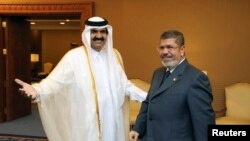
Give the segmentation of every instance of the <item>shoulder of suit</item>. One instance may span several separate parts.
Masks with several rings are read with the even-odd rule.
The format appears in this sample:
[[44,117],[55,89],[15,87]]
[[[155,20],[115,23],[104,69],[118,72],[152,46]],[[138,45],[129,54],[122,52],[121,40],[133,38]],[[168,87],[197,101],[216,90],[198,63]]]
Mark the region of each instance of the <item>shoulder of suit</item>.
[[163,67],[156,68],[153,73],[156,74],[161,72],[165,70],[166,69],[162,66]]
[[163,67],[156,68],[155,71],[159,71],[166,70],[165,67],[161,66]]
[[188,74],[198,75],[200,74],[205,75],[203,74],[207,75],[203,72],[202,71],[202,70],[191,64],[188,64],[186,68],[186,71],[190,73]]

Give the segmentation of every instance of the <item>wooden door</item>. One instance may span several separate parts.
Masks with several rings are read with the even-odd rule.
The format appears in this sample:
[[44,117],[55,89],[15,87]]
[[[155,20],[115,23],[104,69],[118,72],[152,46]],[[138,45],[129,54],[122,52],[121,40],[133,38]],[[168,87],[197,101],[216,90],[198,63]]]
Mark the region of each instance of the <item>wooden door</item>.
[[6,77],[5,69],[5,65],[4,48],[4,35],[3,20],[1,16],[0,18],[0,26],[1,24],[0,29],[0,122],[1,122],[5,121],[5,117],[4,108],[6,104],[5,103],[5,83],[4,85]]
[[31,31],[29,22],[21,17],[6,17],[6,21],[5,36],[5,45],[7,50],[6,61],[6,103],[5,107],[6,117],[6,121],[8,121],[31,114],[31,99],[27,98],[20,94],[19,90],[20,86],[15,83],[13,79],[18,78],[30,84],[30,47]]

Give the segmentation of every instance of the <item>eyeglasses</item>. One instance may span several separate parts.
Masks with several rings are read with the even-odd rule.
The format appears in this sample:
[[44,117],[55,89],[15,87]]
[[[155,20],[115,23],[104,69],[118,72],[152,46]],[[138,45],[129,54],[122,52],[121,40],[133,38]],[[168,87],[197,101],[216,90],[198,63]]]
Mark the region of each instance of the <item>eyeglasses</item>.
[[169,45],[165,46],[159,46],[158,49],[160,51],[164,50],[166,48],[170,51],[174,50],[175,49],[180,47],[178,46],[174,46],[176,47]]

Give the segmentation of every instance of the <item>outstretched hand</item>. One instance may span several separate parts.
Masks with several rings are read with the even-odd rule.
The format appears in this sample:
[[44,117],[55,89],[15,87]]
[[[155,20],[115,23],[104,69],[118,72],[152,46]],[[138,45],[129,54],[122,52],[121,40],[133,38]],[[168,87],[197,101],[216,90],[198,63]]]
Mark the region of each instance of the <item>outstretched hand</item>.
[[37,92],[32,85],[29,84],[24,82],[23,81],[19,79],[15,79],[15,82],[23,87],[18,89],[20,90],[20,91],[28,97],[31,97],[32,99],[36,98],[37,94]]

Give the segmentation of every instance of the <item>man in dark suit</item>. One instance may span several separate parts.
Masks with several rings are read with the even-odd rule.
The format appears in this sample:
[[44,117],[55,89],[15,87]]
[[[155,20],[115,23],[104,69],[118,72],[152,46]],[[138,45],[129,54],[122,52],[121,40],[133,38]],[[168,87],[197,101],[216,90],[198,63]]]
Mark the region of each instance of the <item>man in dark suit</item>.
[[215,115],[211,104],[213,99],[211,86],[207,75],[190,64],[185,57],[184,35],[180,32],[175,30],[168,30],[170,31],[163,32],[160,39],[160,45],[158,49],[162,63],[164,67],[156,69],[153,75],[150,89],[147,98],[142,104],[140,111],[135,124],[130,134],[130,140],[133,141],[141,140],[139,141],[207,141],[207,129],[209,124],[215,124]]

